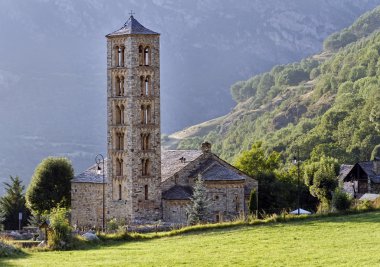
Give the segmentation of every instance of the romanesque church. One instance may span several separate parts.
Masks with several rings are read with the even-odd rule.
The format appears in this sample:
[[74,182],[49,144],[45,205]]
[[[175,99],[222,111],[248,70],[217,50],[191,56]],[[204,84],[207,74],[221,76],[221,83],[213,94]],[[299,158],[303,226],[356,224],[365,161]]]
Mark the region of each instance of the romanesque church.
[[190,204],[195,179],[200,176],[204,181],[210,202],[209,211],[210,221],[229,220],[241,214],[246,213],[249,194],[253,188],[257,188],[257,181],[241,172],[212,153],[210,143],[204,142],[199,150],[162,150],[160,136],[160,59],[159,34],[142,26],[132,15],[122,28],[107,35],[107,158],[104,164],[94,165],[74,178],[71,183],[72,205],[72,224],[81,227],[101,227],[103,222],[115,218],[121,223],[130,224],[140,224],[151,223],[159,220],[176,224],[187,224],[186,206]]

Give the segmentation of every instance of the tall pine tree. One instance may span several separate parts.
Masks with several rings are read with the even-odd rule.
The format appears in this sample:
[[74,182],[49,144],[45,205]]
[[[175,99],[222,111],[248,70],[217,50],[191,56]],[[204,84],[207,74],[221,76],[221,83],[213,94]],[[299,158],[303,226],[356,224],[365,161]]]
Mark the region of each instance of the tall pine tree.
[[0,218],[1,222],[6,230],[14,230],[19,228],[19,212],[23,213],[22,219],[21,226],[27,225],[27,221],[30,214],[29,210],[25,207],[25,199],[24,192],[25,186],[23,186],[21,181],[18,176],[14,177],[10,176],[10,183],[4,182],[4,187],[6,192],[4,196],[0,198]]
[[208,213],[208,208],[210,204],[209,202],[210,202],[208,198],[207,197],[206,189],[204,185],[204,183],[200,175],[199,175],[196,181],[195,181],[193,194],[191,198],[191,202],[190,204],[187,208],[188,219],[188,223],[189,225],[193,225],[206,222]]

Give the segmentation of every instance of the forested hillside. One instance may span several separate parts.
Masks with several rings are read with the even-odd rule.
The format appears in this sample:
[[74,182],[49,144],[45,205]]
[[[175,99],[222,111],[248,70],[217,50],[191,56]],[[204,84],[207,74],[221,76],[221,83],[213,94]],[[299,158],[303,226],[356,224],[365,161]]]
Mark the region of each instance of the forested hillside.
[[265,150],[282,152],[283,160],[288,160],[299,147],[302,159],[318,158],[324,155],[337,158],[340,163],[351,163],[361,160],[368,160],[374,147],[380,143],[380,52],[380,7],[363,15],[351,26],[328,37],[324,43],[324,49],[322,53],[293,64],[276,66],[270,71],[236,83],[231,88],[232,97],[237,103],[236,107],[227,115],[189,128],[164,138],[167,145],[176,146],[181,149],[198,147],[203,140],[207,140],[213,144],[213,151],[231,162],[241,151],[249,149],[254,142],[262,140]]

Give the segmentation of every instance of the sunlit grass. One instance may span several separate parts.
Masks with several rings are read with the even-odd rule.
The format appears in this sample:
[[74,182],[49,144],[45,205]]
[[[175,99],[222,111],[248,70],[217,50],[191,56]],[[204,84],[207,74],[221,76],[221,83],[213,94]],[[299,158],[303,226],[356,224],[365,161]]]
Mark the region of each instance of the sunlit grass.
[[380,257],[378,253],[380,249],[380,232],[379,228],[380,212],[369,213],[335,217],[326,217],[307,220],[257,226],[237,226],[224,229],[211,229],[201,232],[195,232],[169,237],[132,241],[111,241],[106,245],[98,245],[86,250],[53,252],[34,252],[18,258],[0,260],[0,266],[172,266],[176,265],[199,266],[380,266]]

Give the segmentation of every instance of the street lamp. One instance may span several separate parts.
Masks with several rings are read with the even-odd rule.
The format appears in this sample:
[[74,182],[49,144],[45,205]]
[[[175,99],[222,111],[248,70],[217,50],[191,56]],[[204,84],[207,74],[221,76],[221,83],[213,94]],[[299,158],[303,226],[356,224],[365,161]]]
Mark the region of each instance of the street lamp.
[[[95,158],[95,161],[97,165],[97,169],[96,173],[99,175],[102,174],[102,230],[104,233],[105,229],[105,179],[104,162],[104,158],[102,154],[98,154]],[[102,167],[100,167],[100,164],[102,164]]]
[[296,165],[297,165],[297,214],[300,215],[300,167],[299,152],[299,148],[297,148],[297,156],[294,156],[293,159],[293,164]]

